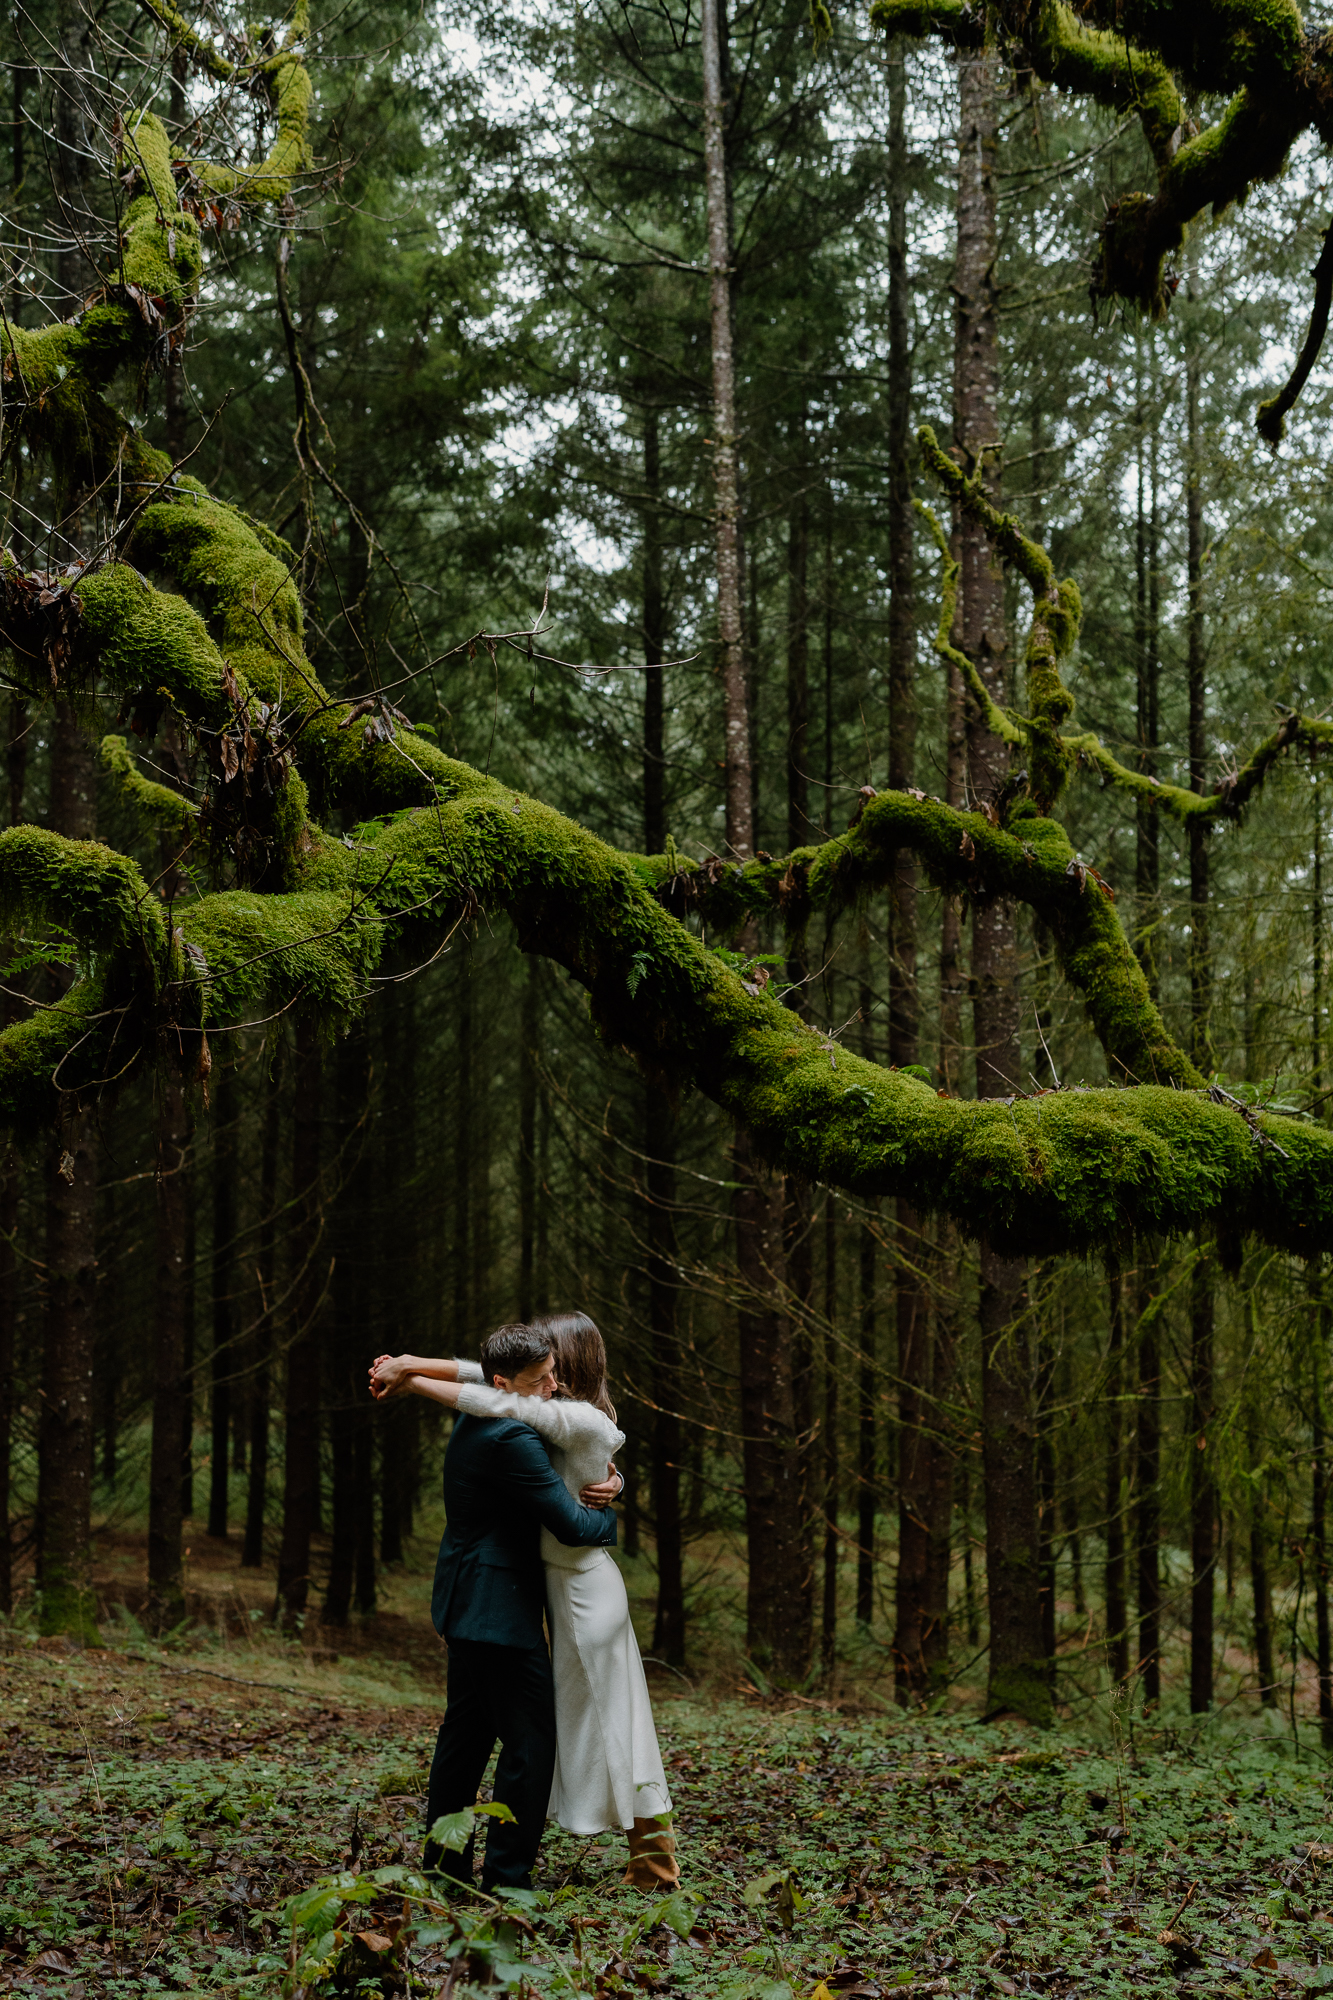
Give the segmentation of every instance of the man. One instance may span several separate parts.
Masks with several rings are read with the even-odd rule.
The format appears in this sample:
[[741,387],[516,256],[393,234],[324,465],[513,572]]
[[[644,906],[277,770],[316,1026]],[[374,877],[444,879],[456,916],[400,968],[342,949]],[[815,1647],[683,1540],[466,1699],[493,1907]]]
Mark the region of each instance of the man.
[[[615,1517],[572,1501],[535,1430],[515,1420],[458,1416],[446,1454],[443,1481],[447,1523],[438,1558],[432,1600],[432,1623],[448,1644],[448,1696],[430,1773],[426,1819],[428,1832],[440,1816],[471,1807],[495,1742],[501,1745],[493,1796],[513,1812],[513,1823],[490,1820],[482,1869],[482,1888],[531,1887],[531,1872],[543,1832],[553,1776],[556,1742],[553,1673],[543,1627],[545,1580],[538,1533],[543,1525],[568,1547],[614,1545]],[[481,1356],[485,1380],[506,1391],[548,1399],[555,1389],[555,1364],[546,1338],[523,1325],[502,1327],[487,1338]],[[474,1842],[458,1853],[427,1842],[424,1867],[470,1883]],[[618,1489],[618,1477],[586,1492],[602,1506]]]

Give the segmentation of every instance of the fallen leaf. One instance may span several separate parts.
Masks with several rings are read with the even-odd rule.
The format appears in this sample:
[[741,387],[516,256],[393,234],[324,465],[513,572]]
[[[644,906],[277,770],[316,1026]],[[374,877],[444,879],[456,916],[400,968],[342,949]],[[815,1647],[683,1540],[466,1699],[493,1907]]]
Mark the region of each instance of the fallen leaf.
[[53,1947],[45,1950],[32,1962],[31,1970],[41,1969],[64,1972],[74,1971],[74,1962],[62,1949]]
[[374,1954],[383,1954],[393,1950],[393,1941],[388,1937],[380,1933],[368,1930],[355,1934],[358,1941]]

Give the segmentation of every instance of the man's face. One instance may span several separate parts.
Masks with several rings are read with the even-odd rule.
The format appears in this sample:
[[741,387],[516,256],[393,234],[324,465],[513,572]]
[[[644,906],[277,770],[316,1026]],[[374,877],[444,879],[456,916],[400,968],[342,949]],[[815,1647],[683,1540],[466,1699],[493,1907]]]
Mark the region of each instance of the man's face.
[[549,1354],[541,1361],[530,1365],[509,1379],[497,1374],[493,1377],[494,1385],[512,1393],[547,1400],[554,1394],[556,1386],[556,1372],[553,1354]]

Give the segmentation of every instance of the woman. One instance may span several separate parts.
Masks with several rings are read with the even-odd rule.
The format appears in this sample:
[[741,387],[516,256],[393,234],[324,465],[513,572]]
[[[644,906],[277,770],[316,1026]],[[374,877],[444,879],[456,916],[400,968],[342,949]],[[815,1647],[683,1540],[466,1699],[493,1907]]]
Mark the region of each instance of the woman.
[[[671,1808],[645,1678],[620,1571],[607,1550],[567,1548],[542,1530],[556,1705],[557,1757],[549,1813],[569,1832],[591,1836],[619,1823],[628,1833],[630,1855],[625,1881],[643,1889],[674,1888],[680,1879],[669,1822]],[[416,1393],[479,1417],[504,1417],[526,1422],[539,1432],[572,1497],[604,1479],[608,1462],[625,1441],[609,1398],[604,1343],[593,1321],[579,1312],[535,1318],[530,1328],[550,1341],[559,1379],[558,1395],[547,1402],[485,1385],[478,1363],[381,1356],[371,1367],[372,1395]]]

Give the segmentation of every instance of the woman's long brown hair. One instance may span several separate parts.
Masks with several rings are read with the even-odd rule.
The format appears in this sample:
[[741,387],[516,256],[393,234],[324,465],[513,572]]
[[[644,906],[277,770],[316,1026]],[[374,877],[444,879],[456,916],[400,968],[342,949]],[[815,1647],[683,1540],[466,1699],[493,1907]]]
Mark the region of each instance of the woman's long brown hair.
[[560,1387],[570,1398],[592,1404],[615,1423],[616,1413],[609,1396],[605,1347],[601,1334],[593,1321],[585,1314],[576,1311],[537,1316],[528,1323],[532,1331],[549,1340],[556,1362]]

